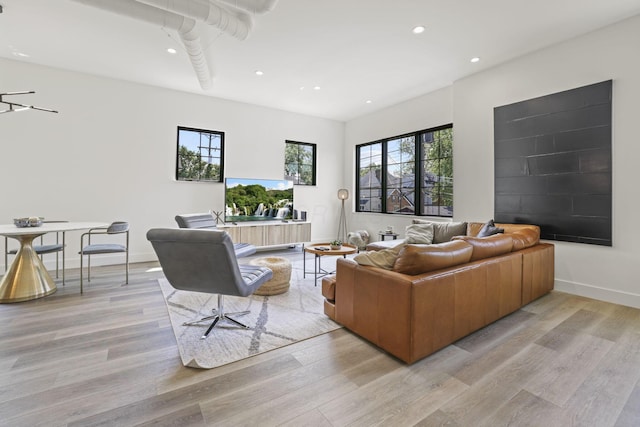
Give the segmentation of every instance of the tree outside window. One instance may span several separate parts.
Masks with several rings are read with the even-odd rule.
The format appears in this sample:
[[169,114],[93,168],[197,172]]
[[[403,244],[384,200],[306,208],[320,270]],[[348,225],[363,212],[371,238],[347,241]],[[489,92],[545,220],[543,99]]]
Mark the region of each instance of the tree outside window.
[[178,127],[178,140],[176,172],[176,179],[180,181],[199,181],[222,182],[223,178],[224,140],[224,132],[212,131],[182,127]]
[[422,210],[421,214],[426,215],[452,217],[453,211],[453,129],[451,127],[421,134],[421,149],[422,157],[421,161],[422,171]]
[[290,141],[285,141],[285,179],[291,180],[298,185],[316,185],[316,145],[309,143]]

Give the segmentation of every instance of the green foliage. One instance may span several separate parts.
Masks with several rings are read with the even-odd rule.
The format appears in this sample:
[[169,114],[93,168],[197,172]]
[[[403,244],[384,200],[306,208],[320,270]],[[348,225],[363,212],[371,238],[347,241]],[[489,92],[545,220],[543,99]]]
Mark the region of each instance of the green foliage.
[[178,179],[183,180],[196,180],[217,181],[221,180],[219,164],[211,164],[203,161],[198,153],[189,149],[184,146],[180,146],[178,156],[179,167],[178,170]]
[[293,198],[293,189],[281,190],[267,190],[261,185],[254,184],[246,186],[240,185],[226,189],[226,204],[230,207],[234,204],[238,209],[240,214],[248,213],[253,214],[262,202],[265,208],[278,208],[285,207]]
[[441,206],[453,206],[453,128],[447,128],[433,133],[434,138],[433,142],[429,144],[428,149],[425,155],[425,160],[436,160],[434,161],[425,162],[425,171],[437,176],[438,180],[431,191],[434,197],[434,205]]
[[291,143],[285,143],[285,176],[296,177],[294,181],[297,184],[313,185],[313,146],[303,144]]
[[368,174],[370,172],[368,171],[380,170],[382,166],[374,163],[364,167],[360,168],[359,173],[360,177],[362,177]]
[[401,139],[400,144],[400,151],[403,153],[401,171],[402,175],[413,175],[414,171],[416,155],[416,146],[414,137],[406,137]]

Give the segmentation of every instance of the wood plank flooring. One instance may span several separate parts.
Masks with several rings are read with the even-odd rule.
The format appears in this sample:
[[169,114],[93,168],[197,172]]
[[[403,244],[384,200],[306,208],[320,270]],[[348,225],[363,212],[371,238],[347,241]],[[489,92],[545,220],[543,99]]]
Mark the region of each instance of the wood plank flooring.
[[[84,295],[79,295],[79,271],[68,270],[66,286],[47,298],[16,304],[0,304],[0,425],[5,426],[322,426],[597,426],[640,426],[640,310],[555,292],[409,367],[343,329],[209,371],[182,367],[164,301],[156,280],[163,275],[154,263],[132,264],[129,284],[124,286],[122,266],[97,267]],[[280,251],[278,256],[302,257],[299,249]]]

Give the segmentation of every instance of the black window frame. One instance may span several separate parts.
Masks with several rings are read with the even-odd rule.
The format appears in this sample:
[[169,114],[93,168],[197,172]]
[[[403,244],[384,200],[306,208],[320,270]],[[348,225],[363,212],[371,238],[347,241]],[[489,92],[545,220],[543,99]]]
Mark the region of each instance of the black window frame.
[[[291,179],[295,185],[316,186],[317,153],[317,145],[313,143],[304,142],[289,140],[285,140],[285,148],[284,171],[284,175],[286,179]],[[312,148],[311,171],[311,183],[304,182],[300,182],[300,179],[296,179],[291,174],[287,174],[288,165],[292,163],[287,163],[286,154],[286,150],[289,145],[294,145],[298,147],[298,152],[299,154],[299,147],[305,146]],[[300,167],[303,166],[310,166],[305,163],[300,162],[300,158],[298,154],[297,162],[294,164],[297,166],[296,171],[301,178]]]
[[[444,157],[441,152],[437,157],[425,159],[425,148],[423,141],[423,135],[432,134],[449,128],[453,133],[453,123],[443,125],[356,145],[356,196],[359,200],[356,204],[356,212],[365,213],[380,213],[385,214],[453,218],[453,135],[451,135],[451,150]],[[400,175],[400,186],[396,183],[389,183],[389,144],[406,138],[413,138],[414,149],[413,170],[413,183],[404,181],[405,177]],[[451,171],[450,181],[444,185],[438,185],[428,188],[426,181],[425,160],[438,162],[438,170],[442,170],[441,165],[442,160],[450,161]],[[413,187],[413,212],[402,211],[402,206],[398,212],[388,212],[387,199],[391,197],[389,191],[400,189],[400,195],[395,199],[397,203],[401,203],[401,199],[406,196],[403,191],[403,187],[410,188],[411,183]],[[445,198],[441,193],[450,190],[451,207],[443,206],[439,203],[425,205],[426,192],[435,187],[440,201]],[[361,166],[362,150],[368,147],[372,149],[374,145],[379,145],[380,157],[380,166],[372,168],[370,164],[374,156],[368,155],[368,166]],[[370,176],[367,178],[368,186],[361,188],[361,172]],[[399,167],[406,166],[406,162],[399,161],[391,166]],[[379,199],[373,196],[373,192],[379,189]],[[379,182],[380,187],[370,185],[372,181]],[[438,176],[432,181],[436,182],[446,177]],[[431,212],[425,212],[425,206],[433,208]],[[374,203],[379,203],[379,207],[374,208]],[[369,208],[364,207],[368,201]],[[437,213],[432,211],[437,208]]]
[[[177,129],[177,136],[175,174],[176,181],[187,182],[207,182],[222,183],[224,180],[224,165],[225,143],[225,133],[221,131],[195,128],[190,127],[178,126]],[[220,143],[220,148],[205,148],[200,145],[200,149],[209,150],[209,152],[213,150],[219,151],[219,156],[213,156],[209,153],[208,157],[212,158],[219,159],[219,176],[213,179],[205,178],[201,177],[201,169],[198,176],[187,177],[181,176],[181,172],[182,156],[180,152],[181,144],[180,136],[182,131],[189,132],[199,133],[201,139],[203,135],[214,135],[219,137]],[[200,161],[200,166],[207,162],[201,159],[203,158],[201,151],[195,154]]]

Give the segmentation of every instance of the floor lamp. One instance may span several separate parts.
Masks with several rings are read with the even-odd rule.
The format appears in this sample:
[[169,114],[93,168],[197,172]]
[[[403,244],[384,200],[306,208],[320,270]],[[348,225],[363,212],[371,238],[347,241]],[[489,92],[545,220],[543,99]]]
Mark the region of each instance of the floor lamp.
[[345,200],[347,200],[349,196],[349,193],[347,189],[338,189],[338,197],[341,201],[341,210],[339,222],[339,226],[337,235],[337,239],[343,241],[341,242],[346,243],[347,227],[346,221],[345,206]]

